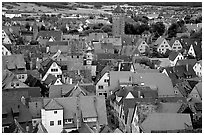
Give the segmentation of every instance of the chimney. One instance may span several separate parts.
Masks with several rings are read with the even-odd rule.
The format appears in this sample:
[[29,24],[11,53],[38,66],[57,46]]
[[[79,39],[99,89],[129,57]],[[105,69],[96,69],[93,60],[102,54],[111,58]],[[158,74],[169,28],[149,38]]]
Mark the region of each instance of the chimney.
[[188,63],[187,65],[186,63],[186,69],[188,72],[189,68],[188,70],[189,66]]
[[23,95],[21,98],[21,101],[25,106],[26,102],[25,97]]
[[31,58],[30,65],[30,70],[34,69],[33,68],[33,63]]
[[194,41],[195,45],[197,45],[197,41]]
[[26,127],[26,131],[28,134],[29,130],[29,125],[27,125]]
[[72,78],[69,79],[70,82],[68,83],[72,84],[73,82],[72,83]]
[[141,98],[141,91],[138,91],[138,98]]

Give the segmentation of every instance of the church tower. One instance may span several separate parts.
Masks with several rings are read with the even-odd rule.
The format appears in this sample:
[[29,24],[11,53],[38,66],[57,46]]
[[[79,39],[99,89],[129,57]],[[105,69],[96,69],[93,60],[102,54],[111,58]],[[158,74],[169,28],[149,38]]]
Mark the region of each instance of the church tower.
[[112,28],[112,32],[113,36],[118,37],[119,37],[124,34],[125,24],[125,12],[119,5],[113,10],[112,14],[113,12],[112,23],[113,21]]

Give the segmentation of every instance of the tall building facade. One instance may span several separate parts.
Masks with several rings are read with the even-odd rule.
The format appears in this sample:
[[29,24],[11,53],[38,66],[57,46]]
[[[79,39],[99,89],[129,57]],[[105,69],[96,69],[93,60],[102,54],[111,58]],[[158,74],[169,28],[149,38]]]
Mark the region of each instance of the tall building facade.
[[112,25],[112,32],[113,36],[118,37],[119,37],[124,34],[125,24],[125,12],[119,5],[115,8],[117,9],[114,9],[112,13],[113,13],[112,22],[113,22]]

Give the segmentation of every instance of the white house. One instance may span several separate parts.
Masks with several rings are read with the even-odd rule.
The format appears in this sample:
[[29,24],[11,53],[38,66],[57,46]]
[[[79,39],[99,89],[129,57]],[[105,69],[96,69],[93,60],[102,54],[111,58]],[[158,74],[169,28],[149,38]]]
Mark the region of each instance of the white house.
[[12,43],[9,37],[3,29],[2,32],[2,43],[5,44],[12,44]]
[[172,51],[174,52],[171,52],[169,56],[170,64],[171,66],[175,66],[178,60],[184,59],[183,55],[179,52]]
[[63,127],[63,122],[64,124],[63,117],[63,107],[53,99],[52,99],[43,107],[45,108],[41,109],[41,113],[42,123],[46,129],[47,129],[48,133],[60,133],[62,131]]
[[171,48],[168,42],[165,38],[161,37],[160,37],[155,41],[154,45],[157,46],[157,51],[161,53],[165,53],[167,50],[171,50]]
[[101,71],[100,76],[99,74],[96,78],[97,82],[96,80],[96,95],[98,96],[105,95],[105,99],[109,94],[109,80],[110,76],[109,75],[110,67],[108,66],[106,67]]
[[56,62],[53,61],[49,68],[45,71],[43,72],[46,72],[42,79],[42,81],[46,81],[45,80],[49,74],[53,75],[58,78],[60,78],[62,74],[62,70],[61,69]]
[[136,44],[140,53],[145,53],[147,48],[149,47],[147,43],[144,41],[146,40],[140,39]]
[[60,133],[63,129],[70,133],[71,130],[75,130],[80,128],[82,124],[83,123],[81,122],[89,124],[92,128],[95,128],[95,126],[98,131],[101,125],[107,125],[107,118],[105,101],[105,97],[103,96],[82,96],[80,97],[68,97],[49,99],[51,98],[44,98],[43,101],[43,109],[41,109],[42,125],[43,123],[44,127],[48,130],[48,133]]
[[196,57],[195,50],[194,51],[193,45],[191,45],[188,51],[188,55],[190,55]]
[[175,40],[172,45],[173,46],[171,46],[173,51],[178,51],[182,49],[182,46],[179,40]]
[[194,70],[197,76],[202,77],[202,60],[201,60],[197,62],[193,67]]

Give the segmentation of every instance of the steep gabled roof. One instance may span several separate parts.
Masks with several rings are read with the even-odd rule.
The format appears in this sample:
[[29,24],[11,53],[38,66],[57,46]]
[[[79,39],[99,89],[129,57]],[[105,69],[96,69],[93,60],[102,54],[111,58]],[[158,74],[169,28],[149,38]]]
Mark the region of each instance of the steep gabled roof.
[[98,82],[101,78],[101,76],[102,78],[104,74],[112,70],[111,66],[107,65],[107,66],[103,68],[103,69],[96,77],[96,79],[95,84],[99,83]]
[[47,130],[41,122],[39,122],[36,126],[33,131],[33,133],[48,133],[48,131]]
[[51,99],[44,107],[45,110],[58,110],[63,109],[63,105],[62,107],[55,99]]
[[169,54],[169,60],[174,61],[177,56],[178,56],[179,52],[173,51]]
[[111,12],[114,13],[125,13],[125,11],[119,6],[121,5],[117,5],[117,7]]

